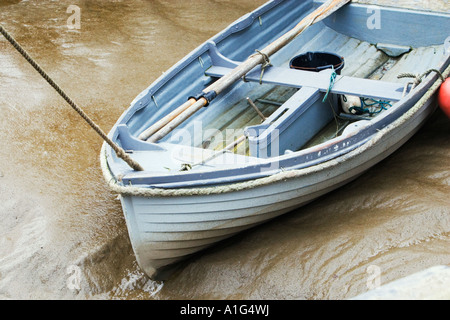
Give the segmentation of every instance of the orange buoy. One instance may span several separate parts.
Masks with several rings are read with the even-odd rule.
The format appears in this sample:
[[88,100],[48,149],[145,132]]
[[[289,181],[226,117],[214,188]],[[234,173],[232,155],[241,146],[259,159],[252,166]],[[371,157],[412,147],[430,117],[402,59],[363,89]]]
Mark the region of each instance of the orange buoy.
[[447,78],[446,80],[440,87],[438,95],[438,102],[440,107],[449,118],[450,118],[450,78]]

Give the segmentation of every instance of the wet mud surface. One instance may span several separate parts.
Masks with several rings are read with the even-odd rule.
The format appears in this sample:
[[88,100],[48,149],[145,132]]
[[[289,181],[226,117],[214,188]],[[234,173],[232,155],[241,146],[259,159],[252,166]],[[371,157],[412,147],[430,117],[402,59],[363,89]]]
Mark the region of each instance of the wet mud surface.
[[[2,37],[0,44],[0,299],[339,299],[347,299],[367,291],[374,271],[378,272],[382,284],[435,265],[450,265],[450,169],[450,122],[439,109],[423,129],[397,152],[353,182],[289,214],[234,238],[184,264],[169,280],[162,282],[149,281],[139,268],[133,254],[119,200],[107,188],[101,173],[98,158],[102,141]],[[239,17],[263,4],[263,0],[244,1],[138,1],[0,1],[0,22],[72,98],[107,132],[135,96],[177,61]],[[74,12],[66,10],[75,3],[81,10],[80,29],[68,29],[68,21]]]

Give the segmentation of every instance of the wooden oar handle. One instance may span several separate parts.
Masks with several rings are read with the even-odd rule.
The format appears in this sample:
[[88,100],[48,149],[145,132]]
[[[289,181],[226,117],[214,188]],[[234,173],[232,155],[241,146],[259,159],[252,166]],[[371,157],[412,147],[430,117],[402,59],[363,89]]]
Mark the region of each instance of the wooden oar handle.
[[173,111],[160,120],[155,123],[147,129],[140,134],[138,138],[142,140],[146,140],[151,136],[154,134],[184,111],[196,102],[195,98],[190,98],[190,99]]
[[153,142],[153,143],[158,141],[164,137],[183,122],[192,115],[196,112],[203,107],[209,103],[205,98],[201,98],[186,109],[180,114],[157,132],[147,139],[148,142]]

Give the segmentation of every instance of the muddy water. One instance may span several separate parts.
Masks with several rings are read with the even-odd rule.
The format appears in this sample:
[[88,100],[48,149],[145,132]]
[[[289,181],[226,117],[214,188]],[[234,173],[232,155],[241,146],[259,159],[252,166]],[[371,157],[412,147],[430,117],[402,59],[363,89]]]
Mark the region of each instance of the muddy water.
[[[438,264],[450,265],[450,173],[448,165],[450,157],[450,122],[439,110],[420,132],[395,154],[352,183],[290,214],[242,235],[187,263],[169,280],[160,283],[148,280],[140,270],[133,255],[119,201],[105,186],[98,162],[101,141],[8,44],[4,39],[0,39],[0,299],[248,299],[346,299],[368,290],[371,285],[381,284]],[[0,0],[0,22],[104,130],[108,131],[134,97],[179,59],[243,14],[263,4],[265,0],[237,1],[178,0],[74,1]],[[69,29],[67,24],[74,25],[76,11],[66,11],[71,4],[80,7],[80,29]]]

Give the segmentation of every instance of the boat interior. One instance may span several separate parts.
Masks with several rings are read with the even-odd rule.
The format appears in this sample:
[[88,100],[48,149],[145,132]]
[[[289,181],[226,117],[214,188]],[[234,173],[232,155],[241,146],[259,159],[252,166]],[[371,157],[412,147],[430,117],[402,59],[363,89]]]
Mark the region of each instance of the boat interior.
[[[264,47],[292,28],[323,1],[273,1],[237,21],[224,31],[195,50],[165,74],[136,98],[127,112],[122,116],[114,132],[116,141],[149,171],[167,173],[181,170],[211,170],[220,165],[222,169],[244,163],[257,163],[263,159],[297,153],[331,141],[337,137],[351,134],[389,112],[412,88],[412,78],[397,78],[402,73],[421,74],[432,68],[438,68],[446,54],[445,42],[448,37],[442,30],[448,30],[449,15],[402,9],[350,4],[323,21],[313,25],[271,57],[266,68],[256,67],[238,82],[220,94],[209,104],[156,144],[137,139],[140,133],[204,88],[229,72],[248,57]],[[311,52],[332,54],[343,59],[343,68],[337,71],[333,64],[323,63],[327,68],[320,71],[299,70],[291,66],[291,59]],[[174,146],[183,146],[183,151],[174,155]],[[149,158],[148,153],[157,153],[158,161]],[[416,27],[410,27],[410,21],[416,22]]]

